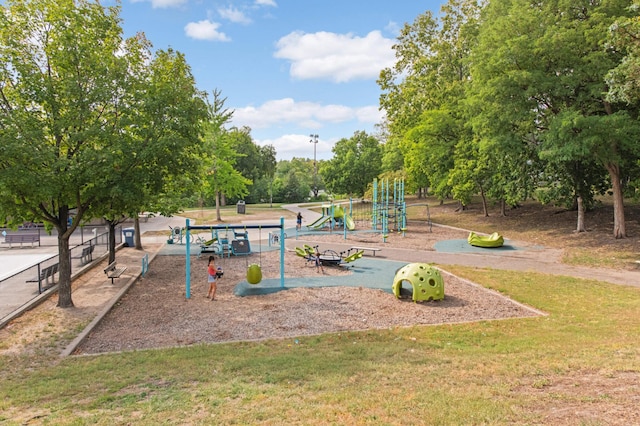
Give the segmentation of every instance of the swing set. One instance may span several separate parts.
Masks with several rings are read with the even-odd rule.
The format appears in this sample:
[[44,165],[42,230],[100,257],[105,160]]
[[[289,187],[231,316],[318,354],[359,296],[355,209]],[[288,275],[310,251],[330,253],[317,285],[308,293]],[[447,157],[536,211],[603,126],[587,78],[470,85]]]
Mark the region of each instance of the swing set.
[[[215,230],[235,230],[240,229],[244,230],[245,237],[248,229],[258,229],[261,235],[262,229],[280,229],[280,281],[281,287],[284,288],[284,280],[285,274],[284,267],[285,263],[284,258],[285,250],[284,221],[284,217],[280,217],[280,224],[266,225],[190,225],[190,220],[186,218],[186,227],[184,228],[186,232],[186,288],[185,295],[188,300],[191,296],[191,284],[190,280],[191,272],[191,251],[190,234],[192,230],[209,230],[213,232]],[[247,281],[251,284],[257,284],[261,282],[262,278],[261,264],[254,264],[247,266]],[[262,247],[260,244],[260,263]]]

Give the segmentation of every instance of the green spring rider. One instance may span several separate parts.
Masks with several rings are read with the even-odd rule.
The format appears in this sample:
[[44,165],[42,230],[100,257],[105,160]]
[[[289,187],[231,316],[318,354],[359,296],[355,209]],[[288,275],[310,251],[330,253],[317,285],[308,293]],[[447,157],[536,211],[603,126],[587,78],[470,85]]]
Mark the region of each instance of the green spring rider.
[[439,271],[430,265],[425,263],[412,263],[406,265],[398,270],[395,275],[392,289],[394,294],[398,299],[401,298],[402,283],[405,281],[411,283],[413,290],[412,300],[415,302],[433,300],[440,300],[444,299],[444,281]]

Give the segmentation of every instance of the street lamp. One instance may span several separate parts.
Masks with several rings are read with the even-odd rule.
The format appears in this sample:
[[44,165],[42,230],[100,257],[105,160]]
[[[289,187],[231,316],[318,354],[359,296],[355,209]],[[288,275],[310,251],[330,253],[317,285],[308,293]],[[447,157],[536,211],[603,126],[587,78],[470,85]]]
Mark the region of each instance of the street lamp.
[[310,137],[311,138],[310,143],[314,143],[314,160],[313,164],[314,168],[313,185],[313,190],[314,198],[318,198],[317,177],[317,171],[316,152],[316,148],[318,141],[319,135],[317,134],[311,134]]

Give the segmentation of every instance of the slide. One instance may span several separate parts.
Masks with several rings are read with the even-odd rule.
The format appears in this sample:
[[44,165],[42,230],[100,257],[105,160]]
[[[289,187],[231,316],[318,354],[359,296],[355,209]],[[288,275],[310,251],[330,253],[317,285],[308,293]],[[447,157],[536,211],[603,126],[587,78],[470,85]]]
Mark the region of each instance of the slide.
[[308,225],[305,225],[309,228],[312,228],[319,224],[321,222],[327,217],[323,215],[324,216],[322,216],[312,223]]
[[309,225],[307,225],[308,228],[319,229],[324,226],[324,224],[330,220],[331,220],[331,217],[329,216],[322,216],[321,218],[317,220],[313,223]]
[[345,215],[344,219],[345,225],[347,228],[347,230],[352,231],[355,229],[355,223],[353,219],[350,215]]

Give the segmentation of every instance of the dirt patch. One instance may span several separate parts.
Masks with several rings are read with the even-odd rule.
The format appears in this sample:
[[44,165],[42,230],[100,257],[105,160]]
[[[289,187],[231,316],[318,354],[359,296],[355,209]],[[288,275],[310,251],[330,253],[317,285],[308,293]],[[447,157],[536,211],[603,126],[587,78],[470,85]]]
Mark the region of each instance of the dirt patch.
[[[561,425],[568,424],[596,424],[619,425],[635,425],[640,424],[640,394],[640,373],[632,371],[621,372],[603,371],[577,371],[564,375],[560,375],[521,379],[521,384],[513,388],[514,392],[535,395],[537,400],[543,402],[533,411],[543,417],[545,424]],[[603,419],[602,423],[593,419]]]

